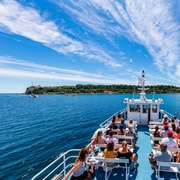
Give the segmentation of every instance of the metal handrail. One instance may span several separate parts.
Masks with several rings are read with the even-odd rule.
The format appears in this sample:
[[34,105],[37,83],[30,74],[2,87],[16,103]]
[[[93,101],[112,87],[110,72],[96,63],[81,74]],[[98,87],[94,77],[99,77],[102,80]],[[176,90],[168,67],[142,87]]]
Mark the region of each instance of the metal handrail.
[[64,167],[62,168],[63,170],[59,172],[60,173],[58,174],[63,173],[63,178],[66,174],[66,168],[67,168],[73,164],[71,163],[67,163],[67,162],[69,159],[77,157],[78,156],[72,155],[67,155],[72,152],[72,153],[75,152],[73,153],[77,152],[76,153],[80,151],[80,149],[72,149],[70,150],[69,150],[61,154],[60,155],[60,156],[47,166],[34,176],[33,175],[32,180],[38,179],[38,177],[42,176],[42,174],[49,170],[53,165],[59,161],[60,161],[59,165],[52,169],[48,174],[44,175],[44,177],[40,179],[43,179],[44,180],[49,178],[56,170],[62,166]]

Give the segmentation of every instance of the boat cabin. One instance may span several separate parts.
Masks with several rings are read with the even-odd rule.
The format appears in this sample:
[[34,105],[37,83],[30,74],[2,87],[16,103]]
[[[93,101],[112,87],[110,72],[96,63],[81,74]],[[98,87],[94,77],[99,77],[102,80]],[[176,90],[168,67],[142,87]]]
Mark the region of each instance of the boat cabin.
[[123,102],[127,104],[126,109],[126,113],[127,111],[126,118],[128,119],[132,119],[136,121],[138,125],[148,125],[149,123],[149,121],[157,121],[157,120],[162,118],[160,112],[160,105],[163,104],[163,100],[159,98],[160,99],[153,99],[155,98],[149,99],[147,99],[145,91],[146,90],[149,88],[145,88],[145,78],[144,71],[142,71],[142,77],[138,79],[140,79],[141,88],[137,88],[142,91],[140,93],[140,98],[138,99],[130,98],[132,99],[125,98]]

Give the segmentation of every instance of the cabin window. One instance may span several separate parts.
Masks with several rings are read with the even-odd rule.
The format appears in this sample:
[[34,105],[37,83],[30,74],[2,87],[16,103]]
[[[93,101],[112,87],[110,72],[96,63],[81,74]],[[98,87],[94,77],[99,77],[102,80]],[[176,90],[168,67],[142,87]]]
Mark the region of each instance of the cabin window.
[[134,104],[130,104],[130,112],[140,112],[140,105]]
[[149,105],[143,105],[143,113],[148,113]]
[[155,104],[153,105],[152,106],[152,111],[153,113],[157,113],[157,105]]

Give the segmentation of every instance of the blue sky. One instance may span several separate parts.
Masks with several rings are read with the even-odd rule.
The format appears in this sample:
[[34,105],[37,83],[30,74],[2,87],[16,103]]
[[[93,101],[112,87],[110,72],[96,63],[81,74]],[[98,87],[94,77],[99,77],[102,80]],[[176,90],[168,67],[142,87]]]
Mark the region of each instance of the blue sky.
[[137,80],[142,70],[145,70],[146,78],[146,84],[152,85],[163,84],[180,86],[180,0],[77,0],[0,0],[0,92],[24,92],[27,86],[34,85],[49,86],[85,84],[128,84],[137,85]]

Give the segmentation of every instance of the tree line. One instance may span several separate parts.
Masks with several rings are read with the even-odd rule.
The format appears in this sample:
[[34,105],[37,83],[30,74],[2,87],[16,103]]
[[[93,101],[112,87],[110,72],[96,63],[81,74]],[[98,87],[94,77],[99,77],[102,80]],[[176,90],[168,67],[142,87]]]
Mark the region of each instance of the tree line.
[[[116,93],[120,94],[127,93],[139,93],[138,86],[132,85],[92,85],[90,84],[86,85],[80,84],[78,84],[74,86],[53,86],[43,87],[39,85],[37,86],[31,86],[26,89],[25,93],[28,94],[34,93],[35,94],[79,94],[81,93],[86,94],[93,93],[95,94],[100,93],[104,93],[111,94]],[[150,88],[145,92],[148,93],[180,93],[180,87],[178,87],[171,85],[158,85],[154,86],[146,86],[146,88]]]

